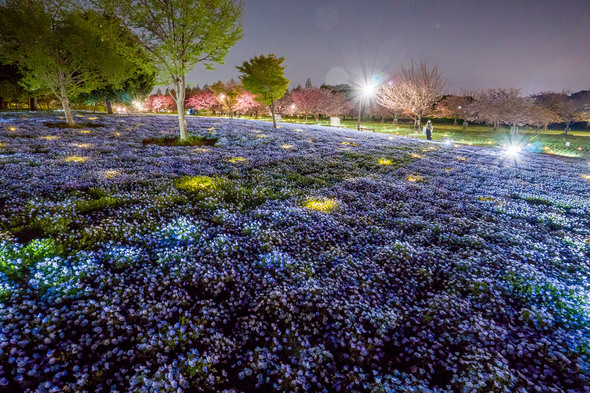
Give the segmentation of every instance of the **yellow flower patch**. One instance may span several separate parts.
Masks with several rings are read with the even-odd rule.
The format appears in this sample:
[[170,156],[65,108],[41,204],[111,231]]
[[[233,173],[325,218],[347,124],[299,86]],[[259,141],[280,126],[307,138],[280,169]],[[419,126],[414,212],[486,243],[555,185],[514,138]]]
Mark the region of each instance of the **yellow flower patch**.
[[65,161],[68,162],[73,162],[82,163],[88,160],[89,158],[90,157],[86,157],[73,155],[65,158]]
[[424,181],[424,178],[422,176],[418,175],[408,175],[407,178],[408,181],[413,182],[420,182]]
[[338,203],[335,199],[327,198],[310,198],[304,202],[303,207],[307,208],[307,209],[321,212],[326,213],[330,213],[338,208]]
[[242,162],[246,161],[246,159],[242,157],[231,157],[233,158],[229,158],[225,161],[232,163]]

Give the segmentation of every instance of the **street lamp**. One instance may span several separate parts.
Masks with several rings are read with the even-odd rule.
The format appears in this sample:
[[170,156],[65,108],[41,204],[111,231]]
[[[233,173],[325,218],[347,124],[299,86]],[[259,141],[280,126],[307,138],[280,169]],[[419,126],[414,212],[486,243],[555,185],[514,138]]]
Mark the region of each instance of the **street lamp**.
[[362,108],[363,100],[369,97],[373,94],[374,88],[374,86],[370,84],[366,84],[368,85],[365,85],[361,88],[361,92],[359,100],[359,111],[357,121],[357,130],[361,130],[360,124],[362,112]]

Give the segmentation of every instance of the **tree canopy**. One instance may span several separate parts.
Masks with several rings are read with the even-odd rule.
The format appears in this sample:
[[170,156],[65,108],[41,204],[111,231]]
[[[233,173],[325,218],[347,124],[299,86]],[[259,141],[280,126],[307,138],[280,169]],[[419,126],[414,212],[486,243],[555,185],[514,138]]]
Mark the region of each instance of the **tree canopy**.
[[417,128],[419,129],[422,117],[443,94],[445,81],[436,66],[430,67],[425,61],[421,61],[419,65],[415,64],[413,60],[409,66],[402,66],[392,77],[389,83],[384,86],[380,91],[378,95],[377,102],[381,105],[389,109],[400,109],[410,114],[414,117]]
[[256,95],[256,100],[261,103],[270,107],[273,121],[273,126],[277,129],[275,117],[275,102],[284,96],[288,87],[289,81],[284,75],[284,70],[286,66],[281,66],[285,59],[282,57],[278,58],[272,53],[267,56],[261,55],[244,62],[241,66],[235,67],[241,72],[240,79],[246,90]]
[[188,136],[184,112],[186,85],[185,76],[197,63],[202,63],[209,69],[213,69],[215,63],[222,63],[228,51],[243,35],[240,20],[244,7],[239,1],[223,0],[95,0],[96,3],[122,20],[125,25],[137,33],[141,44],[148,50],[160,71],[160,82],[164,84],[173,83],[176,94],[174,98],[177,104],[179,120],[180,138],[185,140]]
[[0,7],[0,55],[9,63],[17,65],[23,77],[21,83],[31,92],[45,89],[51,91],[62,103],[67,123],[73,126],[74,122],[69,105],[71,98],[109,84],[116,86],[122,83],[134,65],[129,56],[130,52],[121,50],[124,46],[120,40],[108,39],[111,30],[116,24],[95,11],[83,11],[75,8],[72,2],[53,0],[5,0]]

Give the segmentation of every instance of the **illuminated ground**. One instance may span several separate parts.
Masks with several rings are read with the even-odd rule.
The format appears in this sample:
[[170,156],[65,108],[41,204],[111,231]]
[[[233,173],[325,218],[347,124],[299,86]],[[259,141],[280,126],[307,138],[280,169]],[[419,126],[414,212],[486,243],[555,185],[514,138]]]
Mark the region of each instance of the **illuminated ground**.
[[10,391],[224,391],[355,391],[582,392],[590,383],[590,167],[587,160],[523,153],[510,158],[497,149],[448,145],[333,128],[284,124],[276,131],[265,122],[190,117],[189,130],[196,135],[220,137],[218,147],[164,147],[142,144],[143,138],[176,134],[175,116],[115,117],[77,117],[78,121],[106,126],[71,129],[50,128],[44,123],[58,119],[3,113],[0,132],[0,385]]

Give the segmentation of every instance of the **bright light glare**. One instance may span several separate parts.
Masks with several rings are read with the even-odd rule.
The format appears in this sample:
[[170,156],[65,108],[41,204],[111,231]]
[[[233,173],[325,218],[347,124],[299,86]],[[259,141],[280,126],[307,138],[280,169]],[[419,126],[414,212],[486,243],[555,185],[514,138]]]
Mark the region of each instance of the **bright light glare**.
[[505,153],[508,156],[515,157],[519,153],[521,152],[521,148],[518,146],[514,145],[510,145],[506,148]]
[[368,85],[363,86],[362,90],[362,94],[366,97],[370,96],[372,95],[374,91],[374,87],[372,84],[368,84]]

